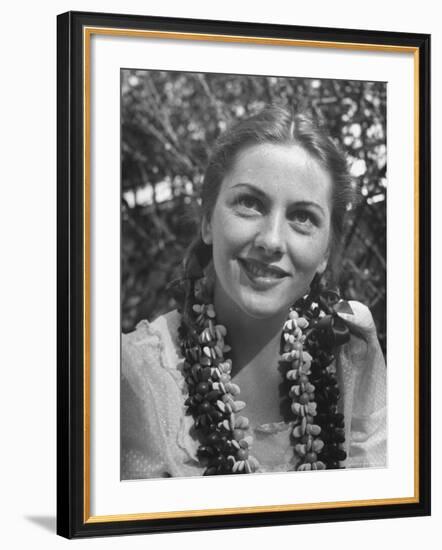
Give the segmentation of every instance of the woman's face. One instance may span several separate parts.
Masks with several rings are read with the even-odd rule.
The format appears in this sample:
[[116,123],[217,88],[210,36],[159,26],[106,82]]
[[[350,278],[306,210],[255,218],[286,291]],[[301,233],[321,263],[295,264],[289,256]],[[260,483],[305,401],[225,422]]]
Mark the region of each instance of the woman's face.
[[310,284],[316,272],[323,272],[327,263],[330,234],[331,210],[331,177],[312,156],[299,146],[293,145],[261,144],[249,147],[240,152],[231,170],[224,178],[210,219],[204,219],[202,226],[202,234],[204,242],[213,246],[213,259],[216,276],[216,294],[218,300],[222,300],[223,306],[238,308],[250,317],[262,319],[285,313],[296,300],[308,292]]

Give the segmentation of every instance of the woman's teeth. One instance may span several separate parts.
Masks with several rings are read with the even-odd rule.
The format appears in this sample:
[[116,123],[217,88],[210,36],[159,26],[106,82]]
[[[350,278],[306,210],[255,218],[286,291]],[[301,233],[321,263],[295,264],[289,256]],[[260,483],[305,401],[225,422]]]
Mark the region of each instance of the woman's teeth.
[[283,273],[279,273],[275,270],[255,263],[247,261],[243,261],[247,269],[250,274],[256,277],[261,277],[278,279],[284,277]]

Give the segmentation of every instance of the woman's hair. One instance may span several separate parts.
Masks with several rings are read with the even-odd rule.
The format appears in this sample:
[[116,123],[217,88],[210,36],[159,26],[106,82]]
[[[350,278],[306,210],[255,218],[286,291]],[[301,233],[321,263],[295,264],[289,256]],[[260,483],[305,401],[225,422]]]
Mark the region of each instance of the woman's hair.
[[[349,173],[345,156],[333,141],[324,127],[305,114],[301,113],[294,114],[284,107],[268,106],[255,115],[237,122],[230,126],[218,139],[215,144],[204,176],[201,193],[201,205],[202,215],[210,219],[224,178],[232,168],[240,152],[253,145],[266,144],[296,145],[303,148],[308,153],[330,174],[332,183],[332,199],[330,255],[331,270],[336,265],[342,236],[347,205],[352,202],[354,195],[351,177]],[[203,243],[200,233],[189,247],[184,264],[185,271],[195,265],[195,259],[202,269],[208,264],[212,256],[211,246]]]

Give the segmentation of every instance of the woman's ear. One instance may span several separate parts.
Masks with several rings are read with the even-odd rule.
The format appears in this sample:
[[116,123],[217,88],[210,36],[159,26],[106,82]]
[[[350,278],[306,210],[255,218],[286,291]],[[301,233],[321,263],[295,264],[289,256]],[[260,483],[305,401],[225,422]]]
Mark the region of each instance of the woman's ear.
[[328,248],[323,259],[319,265],[317,269],[317,273],[320,275],[322,275],[326,269],[327,268],[330,252],[330,251]]
[[201,235],[203,242],[207,245],[211,245],[213,241],[212,236],[212,230],[210,221],[207,216],[208,215],[204,215],[202,219],[201,226]]

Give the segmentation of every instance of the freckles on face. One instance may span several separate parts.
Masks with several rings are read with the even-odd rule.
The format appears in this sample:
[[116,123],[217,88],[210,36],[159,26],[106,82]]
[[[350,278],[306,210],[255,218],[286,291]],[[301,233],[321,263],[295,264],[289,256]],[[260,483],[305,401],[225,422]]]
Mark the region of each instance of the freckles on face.
[[249,147],[238,155],[230,172],[225,176],[211,217],[203,223],[203,240],[213,246],[213,258],[216,276],[216,291],[223,299],[250,316],[263,318],[281,313],[307,292],[311,281],[317,271],[321,272],[326,268],[330,236],[331,202],[331,178],[327,171],[308,153],[296,145],[261,144]]

